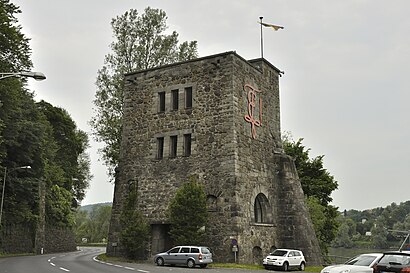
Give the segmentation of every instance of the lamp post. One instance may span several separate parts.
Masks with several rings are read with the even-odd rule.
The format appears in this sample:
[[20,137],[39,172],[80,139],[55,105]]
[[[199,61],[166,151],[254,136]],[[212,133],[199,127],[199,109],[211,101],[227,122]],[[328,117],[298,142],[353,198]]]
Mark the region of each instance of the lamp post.
[[33,78],[38,81],[45,80],[46,78],[46,77],[43,73],[39,72],[24,72],[6,73],[1,73],[0,71],[0,80],[12,77],[29,77]]
[[[1,225],[2,217],[3,207],[5,191],[6,180],[7,174],[7,167],[4,167],[4,177],[3,182],[2,193],[0,209],[0,227]],[[30,166],[23,166],[19,167],[13,168],[9,170],[9,173],[15,170],[20,169],[29,169],[32,167]]]

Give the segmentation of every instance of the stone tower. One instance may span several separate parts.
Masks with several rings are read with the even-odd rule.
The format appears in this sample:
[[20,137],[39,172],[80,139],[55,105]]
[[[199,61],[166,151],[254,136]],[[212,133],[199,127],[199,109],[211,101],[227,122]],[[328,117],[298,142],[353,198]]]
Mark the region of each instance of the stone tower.
[[168,235],[169,223],[165,212],[178,187],[194,175],[204,186],[207,197],[210,220],[206,229],[211,239],[207,245],[213,249],[215,261],[250,263],[261,263],[261,259],[274,248],[295,248],[303,251],[310,265],[321,263],[320,249],[304,201],[304,197],[293,160],[283,153],[280,129],[279,70],[264,59],[246,60],[234,52],[228,52],[132,73],[125,76],[124,113],[120,163],[117,171],[111,223],[107,251],[108,255],[121,255],[122,250],[119,235],[121,228],[119,217],[131,184],[138,189],[138,209],[148,218],[151,225],[151,236],[150,253],[154,254],[172,247],[172,243]]

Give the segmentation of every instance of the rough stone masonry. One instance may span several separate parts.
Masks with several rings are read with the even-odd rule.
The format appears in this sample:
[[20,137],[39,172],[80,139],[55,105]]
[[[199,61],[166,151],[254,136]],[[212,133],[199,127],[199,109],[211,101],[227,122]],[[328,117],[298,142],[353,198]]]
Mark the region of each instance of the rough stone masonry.
[[131,185],[137,188],[138,208],[148,219],[151,226],[151,241],[148,252],[152,255],[168,249],[174,245],[168,235],[169,227],[166,210],[177,189],[193,175],[205,187],[210,218],[206,231],[210,239],[207,245],[213,250],[215,262],[261,263],[262,258],[275,248],[295,248],[303,251],[309,265],[319,265],[322,260],[318,242],[313,229],[293,160],[284,154],[281,143],[279,85],[280,70],[264,59],[246,60],[233,51],[127,74],[125,80],[123,128],[120,161],[116,177],[112,216],[107,249],[108,255],[122,255],[123,251],[119,237],[121,229],[120,214]]

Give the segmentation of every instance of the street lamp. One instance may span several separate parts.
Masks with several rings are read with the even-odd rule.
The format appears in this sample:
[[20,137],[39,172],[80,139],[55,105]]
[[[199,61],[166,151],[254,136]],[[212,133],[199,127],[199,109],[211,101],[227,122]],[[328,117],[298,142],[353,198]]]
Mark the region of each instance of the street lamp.
[[14,73],[0,73],[0,80],[12,77],[29,77],[33,78],[38,81],[45,80],[46,78],[46,77],[43,73],[39,72],[18,72]]
[[[1,225],[2,218],[3,206],[5,192],[5,189],[7,173],[7,167],[4,167],[4,175],[3,184],[2,193],[0,209],[0,227]],[[23,166],[19,167],[13,168],[9,170],[9,173],[15,170],[20,169],[31,169],[31,166]]]

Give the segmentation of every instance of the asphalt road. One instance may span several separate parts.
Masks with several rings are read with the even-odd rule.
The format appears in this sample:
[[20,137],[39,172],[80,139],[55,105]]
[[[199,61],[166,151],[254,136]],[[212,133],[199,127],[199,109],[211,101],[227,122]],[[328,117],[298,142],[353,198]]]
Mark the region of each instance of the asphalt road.
[[98,261],[95,257],[99,254],[105,252],[105,248],[97,248],[91,247],[89,248],[82,248],[78,251],[66,253],[50,254],[34,256],[8,257],[0,258],[0,273],[63,273],[67,272],[74,273],[130,273],[134,272],[145,273],[198,273],[202,272],[213,273],[232,273],[236,272],[245,273],[262,273],[266,271],[256,270],[226,269],[211,268],[199,269],[201,268],[190,269],[186,267],[167,267],[169,266],[160,267],[149,263],[145,264],[125,263],[113,263]]

